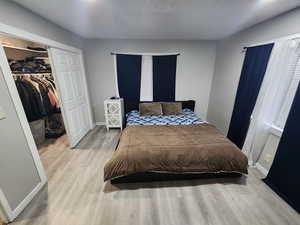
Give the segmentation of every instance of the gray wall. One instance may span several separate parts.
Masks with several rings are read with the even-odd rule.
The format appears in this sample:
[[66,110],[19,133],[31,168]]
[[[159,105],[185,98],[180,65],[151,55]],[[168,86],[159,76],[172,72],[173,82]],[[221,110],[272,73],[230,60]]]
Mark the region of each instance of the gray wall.
[[40,181],[32,156],[23,131],[10,96],[1,70],[0,71],[0,105],[5,111],[7,118],[0,121],[0,141],[1,145],[0,150],[0,186],[7,198],[11,207],[15,209],[18,205],[33,189]]
[[237,88],[238,84],[243,61],[244,59],[244,53],[241,53],[242,47],[275,39],[285,36],[297,33],[300,33],[300,28],[299,24],[300,18],[300,8],[292,11],[260,24],[237,34],[225,40],[219,41],[217,45],[217,54],[215,70],[211,91],[208,112],[208,121],[214,123],[225,135],[228,130],[232,112]]
[[0,0],[0,23],[4,23],[4,24],[13,26],[24,30],[56,41],[76,47],[81,47],[82,42],[81,38],[70,32],[48,21],[26,9],[20,6],[15,3],[8,0]]
[[[0,120],[0,141],[1,145],[0,152],[0,186],[8,199],[10,206],[14,209],[27,194],[29,194],[40,181],[38,174],[36,169],[27,143],[17,115],[16,113],[3,78],[2,72],[0,72],[0,105],[4,108],[8,116],[5,120]],[[4,23],[53,40],[76,47],[80,47],[82,42],[81,38],[49,22],[9,1],[0,0],[0,23]]]
[[85,40],[84,45],[85,61],[87,73],[88,85],[90,89],[91,100],[94,113],[94,117],[97,122],[105,122],[104,115],[103,101],[108,98],[116,95],[115,84],[114,65],[113,56],[109,55],[112,51],[121,52],[179,52],[182,54],[178,57],[177,70],[176,95],[176,100],[185,100],[192,99],[196,100],[196,112],[201,118],[206,119],[208,106],[210,89],[214,70],[215,57],[216,51],[216,43],[211,41],[187,41],[133,40]]

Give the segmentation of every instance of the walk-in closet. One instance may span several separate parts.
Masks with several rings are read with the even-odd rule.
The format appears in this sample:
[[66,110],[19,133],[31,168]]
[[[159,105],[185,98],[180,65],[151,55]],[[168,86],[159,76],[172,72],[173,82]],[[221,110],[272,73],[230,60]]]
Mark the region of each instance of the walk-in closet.
[[50,39],[21,30],[5,26],[0,35],[0,127],[2,131],[0,137],[0,144],[6,148],[1,148],[0,167],[0,208],[4,210],[5,220],[13,221],[42,189],[51,175],[51,171],[58,169],[57,165],[65,155],[80,148],[80,142],[83,138],[94,126],[94,122],[92,116],[87,84],[82,50]]
[[53,72],[47,50],[47,46],[28,41],[1,35],[0,39],[5,52],[14,81],[27,119],[30,127],[31,132],[37,147],[40,150],[47,149],[51,150],[51,146],[57,141],[67,140],[67,138],[62,136],[66,135],[66,130],[63,118],[59,94],[56,83],[54,79]]

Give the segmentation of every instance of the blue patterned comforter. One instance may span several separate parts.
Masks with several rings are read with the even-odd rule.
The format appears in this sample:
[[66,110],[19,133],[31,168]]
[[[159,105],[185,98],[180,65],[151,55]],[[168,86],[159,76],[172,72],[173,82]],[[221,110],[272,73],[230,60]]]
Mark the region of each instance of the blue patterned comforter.
[[201,124],[205,122],[200,119],[199,119],[193,111],[189,109],[183,109],[183,114],[177,115],[170,115],[150,116],[140,116],[139,112],[138,110],[134,110],[126,114],[127,124],[127,126],[136,125],[186,125]]

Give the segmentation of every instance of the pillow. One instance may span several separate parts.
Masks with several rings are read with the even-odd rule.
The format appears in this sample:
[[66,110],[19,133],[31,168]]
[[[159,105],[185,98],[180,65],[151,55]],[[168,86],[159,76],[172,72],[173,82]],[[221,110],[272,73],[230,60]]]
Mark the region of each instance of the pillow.
[[162,107],[163,115],[176,115],[183,114],[182,107],[182,103],[176,102],[162,102]]
[[155,102],[157,103],[140,103],[139,106],[140,115],[143,116],[158,116],[163,114],[162,112],[162,108],[161,103]]

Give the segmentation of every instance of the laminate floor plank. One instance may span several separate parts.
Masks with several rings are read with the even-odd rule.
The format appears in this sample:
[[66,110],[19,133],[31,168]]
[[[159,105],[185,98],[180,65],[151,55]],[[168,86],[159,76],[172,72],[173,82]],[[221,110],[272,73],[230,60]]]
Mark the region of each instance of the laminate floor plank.
[[261,181],[262,175],[254,168],[249,168],[249,175],[238,178],[227,178],[140,183],[118,184],[113,185],[108,182],[103,183],[103,167],[110,158],[118,142],[120,135],[119,130],[111,130],[107,132],[104,126],[98,126],[81,141],[75,149],[70,149],[66,135],[40,149],[41,158],[48,178],[48,183],[16,220],[12,225],[142,225],[203,225],[286,225],[300,225],[300,215],[296,212],[267,186]]

